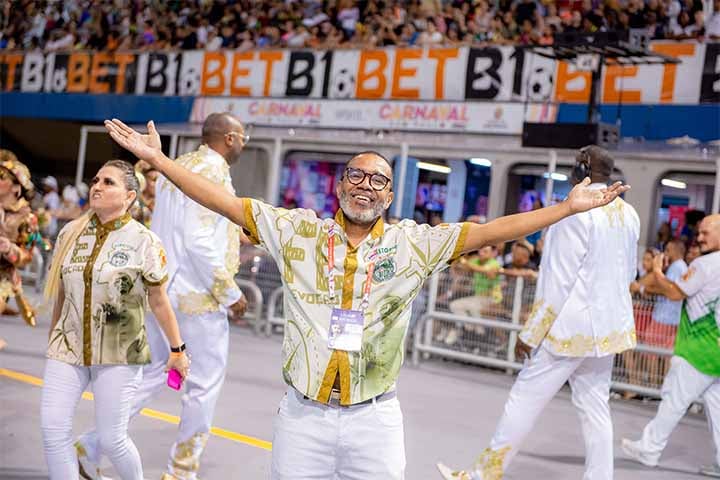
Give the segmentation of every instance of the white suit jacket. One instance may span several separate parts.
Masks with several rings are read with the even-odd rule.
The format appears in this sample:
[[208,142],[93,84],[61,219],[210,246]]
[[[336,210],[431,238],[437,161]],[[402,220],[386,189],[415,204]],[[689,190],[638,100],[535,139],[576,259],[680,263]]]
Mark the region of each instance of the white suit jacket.
[[[556,355],[579,357],[596,357],[620,352],[633,348],[636,344],[633,309],[629,286],[635,277],[640,223],[635,209],[619,197],[607,206],[571,216],[552,226],[547,233],[537,286],[535,302],[520,336],[524,342],[534,347],[542,345]],[[592,184],[589,188],[603,188],[603,184]]]
[[[159,236],[167,250],[168,270],[168,293],[174,307],[182,313],[193,315],[220,311],[238,301],[242,294],[234,280],[239,267],[239,252],[240,228],[224,217],[213,212],[190,199],[163,176],[157,180],[155,208],[150,229]],[[179,157],[176,162],[210,180],[235,195],[227,163],[222,156],[203,144],[199,149]]]

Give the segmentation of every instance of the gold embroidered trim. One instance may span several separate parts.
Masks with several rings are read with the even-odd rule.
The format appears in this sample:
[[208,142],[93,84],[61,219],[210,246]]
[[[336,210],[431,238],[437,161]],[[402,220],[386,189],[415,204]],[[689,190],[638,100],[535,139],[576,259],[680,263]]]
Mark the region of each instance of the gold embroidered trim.
[[[94,228],[95,242],[93,249],[86,263],[83,273],[84,286],[83,313],[83,364],[89,367],[92,363],[92,286],[93,270],[96,259],[109,235],[109,230],[114,230],[112,221],[105,225],[99,224],[99,220],[94,216],[89,225]],[[128,219],[122,218],[117,221],[125,225]],[[87,232],[87,230],[81,234],[81,236]],[[130,216],[127,213],[125,217]]]
[[323,377],[323,380],[317,398],[318,402],[327,403],[329,400],[334,382],[338,369],[338,355],[339,351],[335,350],[331,355]]
[[483,480],[502,480],[504,473],[504,461],[507,454],[511,449],[510,445],[498,450],[493,450],[488,448],[483,451],[478,458],[475,464],[475,469],[481,472]]
[[551,335],[547,335],[546,339],[556,353],[572,356],[582,356],[595,351],[596,349],[605,354],[619,353],[626,350],[634,348],[637,341],[634,327],[629,330],[622,332],[614,331],[607,336],[596,340],[592,337],[578,334],[566,339],[559,339]]
[[607,216],[610,228],[619,227],[623,227],[625,224],[625,212],[624,208],[625,204],[623,200],[618,198],[617,200],[601,208]]
[[451,474],[454,479],[461,480],[472,480],[471,474],[465,471],[453,471]]
[[229,298],[228,290],[234,289],[237,286],[231,273],[219,267],[213,274],[213,282],[211,288],[211,293],[219,305],[220,304],[225,305]]
[[225,259],[225,267],[229,274],[233,277],[238,273],[240,264],[240,227],[231,222],[228,222],[227,234],[228,236],[228,244]]
[[214,312],[219,309],[218,304],[214,297],[209,294],[195,292],[191,292],[178,297],[178,309],[183,313],[190,315],[196,315]]
[[175,447],[171,461],[173,469],[172,475],[178,479],[191,478],[199,469],[199,459],[204,449],[208,439],[208,433],[197,433],[185,442],[178,442]]
[[246,229],[248,233],[248,237],[251,242],[255,244],[259,244],[260,242],[258,231],[253,212],[252,200],[248,198],[243,198],[242,200],[243,204],[245,229]]
[[463,222],[460,231],[459,236],[452,254],[448,262],[449,264],[460,257],[463,251],[465,246],[466,240],[469,230],[471,224],[468,222]]
[[[190,152],[177,158],[176,162],[187,169],[199,174],[205,178],[216,184],[225,184],[225,180],[229,177],[229,166],[223,160],[222,164],[215,164],[207,161],[206,157],[210,154],[206,145],[201,145],[196,151]],[[162,185],[161,190],[169,189],[172,193],[178,189],[172,182],[165,180]]]
[[532,320],[540,313],[544,305],[544,300],[539,300],[533,305],[529,319],[521,332],[526,339],[525,343],[534,347],[538,346],[546,336],[557,316],[557,314],[551,306],[547,306],[543,315],[538,322]]

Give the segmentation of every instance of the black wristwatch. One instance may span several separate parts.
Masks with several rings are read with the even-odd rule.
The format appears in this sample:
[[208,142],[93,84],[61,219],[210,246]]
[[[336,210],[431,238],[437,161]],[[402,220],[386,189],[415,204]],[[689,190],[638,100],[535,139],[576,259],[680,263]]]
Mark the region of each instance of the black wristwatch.
[[171,352],[176,353],[180,353],[185,351],[186,349],[186,347],[185,342],[178,347],[172,347],[170,348]]

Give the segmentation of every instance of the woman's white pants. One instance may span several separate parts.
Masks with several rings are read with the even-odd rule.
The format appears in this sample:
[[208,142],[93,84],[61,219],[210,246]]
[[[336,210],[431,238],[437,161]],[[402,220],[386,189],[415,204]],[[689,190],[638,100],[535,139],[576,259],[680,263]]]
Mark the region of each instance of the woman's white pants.
[[77,454],[73,443],[73,420],[76,408],[84,390],[91,382],[94,395],[95,419],[101,450],[108,456],[122,480],[143,480],[143,475],[140,457],[136,447],[129,437],[127,431],[130,412],[134,396],[142,377],[142,366],[126,365],[76,366],[48,358],[45,369],[41,403],[41,420],[44,450],[51,480],[75,480],[79,478]]

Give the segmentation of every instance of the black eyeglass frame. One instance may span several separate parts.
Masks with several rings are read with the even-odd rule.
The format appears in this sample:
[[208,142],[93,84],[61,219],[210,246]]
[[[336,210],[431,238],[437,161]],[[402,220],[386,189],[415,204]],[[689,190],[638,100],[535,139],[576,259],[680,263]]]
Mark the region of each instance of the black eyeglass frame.
[[[384,175],[379,173],[369,173],[364,171],[364,170],[352,167],[347,167],[344,172],[344,175],[348,182],[354,185],[359,185],[363,183],[365,179],[369,177],[369,184],[372,189],[376,191],[381,191],[388,187],[392,183],[391,179]],[[356,182],[355,182],[350,179],[349,173],[353,172],[358,172],[363,174],[363,178]],[[377,178],[382,179],[383,183],[382,187],[377,186],[373,185],[373,178]]]

